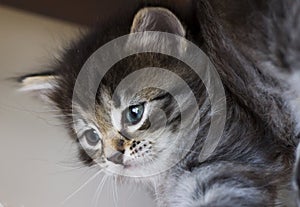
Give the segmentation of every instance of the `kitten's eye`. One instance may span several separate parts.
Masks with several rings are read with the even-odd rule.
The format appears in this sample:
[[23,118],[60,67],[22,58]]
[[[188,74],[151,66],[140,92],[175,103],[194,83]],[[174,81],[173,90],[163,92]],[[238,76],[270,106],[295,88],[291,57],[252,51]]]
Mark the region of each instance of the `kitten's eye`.
[[145,105],[142,104],[138,105],[130,106],[126,112],[126,120],[128,123],[133,125],[138,123],[142,119],[144,111],[144,106]]
[[84,134],[86,141],[89,145],[94,147],[95,146],[99,143],[100,139],[99,135],[97,133],[94,129],[89,129],[91,130],[87,130]]

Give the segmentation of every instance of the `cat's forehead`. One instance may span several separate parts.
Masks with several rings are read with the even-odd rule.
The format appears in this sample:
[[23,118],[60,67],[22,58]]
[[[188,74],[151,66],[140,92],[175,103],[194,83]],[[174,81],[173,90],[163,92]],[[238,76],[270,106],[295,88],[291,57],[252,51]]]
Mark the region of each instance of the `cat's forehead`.
[[[146,64],[145,68],[143,64],[139,65],[140,62],[145,63],[144,58],[148,57],[146,55],[143,59],[133,59],[132,63],[123,64],[121,67],[112,68],[111,73],[105,77],[105,82],[114,83],[114,86],[110,85],[109,86],[105,85],[101,86],[99,91],[101,102],[105,108],[110,108],[113,106],[116,108],[125,108],[131,105],[140,104],[138,103],[148,102],[163,94],[167,92],[171,92],[175,90],[180,90],[182,83],[179,72],[178,74],[174,73],[179,65],[173,64],[169,64],[168,66],[172,71],[164,69],[160,67],[150,67]],[[120,75],[124,70],[130,71],[129,73],[125,73]]]
[[128,106],[135,105],[152,101],[155,98],[165,93],[164,90],[157,88],[152,87],[148,87],[136,92],[129,89],[123,89],[114,93],[111,97],[111,101],[105,103],[109,103],[112,108],[119,109],[124,109],[128,107]]

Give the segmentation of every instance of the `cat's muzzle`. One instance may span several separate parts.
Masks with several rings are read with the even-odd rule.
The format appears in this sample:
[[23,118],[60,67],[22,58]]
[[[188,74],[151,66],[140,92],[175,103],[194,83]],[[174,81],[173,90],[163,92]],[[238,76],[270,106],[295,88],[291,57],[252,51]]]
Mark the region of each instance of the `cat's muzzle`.
[[126,141],[122,139],[114,139],[112,142],[112,147],[109,147],[109,149],[106,149],[105,154],[107,158],[107,160],[114,163],[114,164],[123,165],[124,157],[125,147],[125,143]]
[[107,158],[107,160],[112,162],[116,164],[123,165],[123,162],[124,154],[118,151],[112,155],[111,156]]

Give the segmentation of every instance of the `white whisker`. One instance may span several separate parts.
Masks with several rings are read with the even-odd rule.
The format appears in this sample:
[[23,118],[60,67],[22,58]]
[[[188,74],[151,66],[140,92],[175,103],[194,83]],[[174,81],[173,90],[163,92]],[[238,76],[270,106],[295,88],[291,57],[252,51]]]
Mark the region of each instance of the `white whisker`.
[[118,207],[118,196],[117,181],[116,176],[113,176],[113,181],[112,179],[113,184],[112,188],[113,186],[113,198],[115,207]]
[[75,195],[80,191],[90,182],[98,176],[103,170],[101,170],[96,173],[84,183],[76,190],[68,196],[67,197],[65,200],[60,203],[60,206],[62,206]]
[[99,184],[95,193],[95,195],[92,203],[94,203],[94,206],[97,207],[99,202],[99,199],[101,194],[106,181],[107,181],[108,176],[105,174],[104,174],[100,183]]

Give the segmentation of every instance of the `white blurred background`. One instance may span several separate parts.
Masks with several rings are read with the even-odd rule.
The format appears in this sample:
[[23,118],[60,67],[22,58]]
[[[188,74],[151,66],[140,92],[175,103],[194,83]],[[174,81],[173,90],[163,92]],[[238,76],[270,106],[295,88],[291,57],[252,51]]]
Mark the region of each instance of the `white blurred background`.
[[[8,78],[31,72],[35,72],[48,66],[51,59],[64,44],[69,40],[76,37],[79,26],[23,12],[6,7],[0,6],[0,207],[25,207],[94,207],[97,199],[97,188],[101,183],[102,175],[97,176],[92,180],[83,186],[97,171],[81,166],[76,157],[76,150],[61,124],[56,118],[53,112],[41,102],[28,95],[17,92],[17,84]],[[107,181],[99,197],[98,206],[105,207],[115,206],[120,207],[149,207],[154,206],[152,200],[143,189],[130,186],[116,186],[114,182]]]

